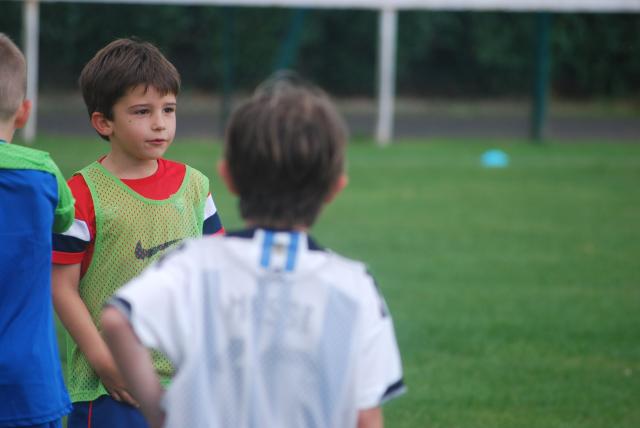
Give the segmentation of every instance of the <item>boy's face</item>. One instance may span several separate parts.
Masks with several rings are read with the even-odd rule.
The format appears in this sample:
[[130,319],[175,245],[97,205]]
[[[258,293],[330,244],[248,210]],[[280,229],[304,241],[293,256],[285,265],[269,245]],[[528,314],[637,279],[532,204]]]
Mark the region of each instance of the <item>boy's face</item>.
[[134,160],[149,160],[161,158],[174,139],[176,127],[176,96],[170,93],[163,96],[152,86],[146,87],[139,85],[130,90],[113,105],[113,120],[109,120],[108,135],[113,151],[118,151],[123,155]]

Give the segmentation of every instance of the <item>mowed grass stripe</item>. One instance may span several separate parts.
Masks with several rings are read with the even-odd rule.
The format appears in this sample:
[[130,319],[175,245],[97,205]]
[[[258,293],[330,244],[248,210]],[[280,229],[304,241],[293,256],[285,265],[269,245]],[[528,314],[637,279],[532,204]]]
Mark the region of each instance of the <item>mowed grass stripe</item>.
[[[612,142],[533,145],[522,142],[438,140],[425,142],[408,141],[382,149],[362,140],[349,146],[349,188],[324,212],[313,233],[323,245],[367,262],[376,277],[392,311],[403,356],[408,394],[385,407],[387,427],[640,427],[640,252],[640,146]],[[221,147],[204,141],[178,141],[167,156],[188,163],[209,175],[218,208],[227,229],[241,227],[234,198],[224,189],[214,170]],[[96,140],[42,138],[34,147],[49,151],[67,176],[106,151],[106,144]],[[510,167],[496,170],[481,168],[479,160],[484,150],[497,147],[510,154]]]

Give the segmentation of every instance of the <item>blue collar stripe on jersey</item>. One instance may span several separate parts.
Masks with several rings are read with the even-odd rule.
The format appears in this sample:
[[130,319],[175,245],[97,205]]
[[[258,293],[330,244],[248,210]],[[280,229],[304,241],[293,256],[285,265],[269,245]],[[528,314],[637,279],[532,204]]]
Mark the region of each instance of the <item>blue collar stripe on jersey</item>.
[[295,261],[300,234],[296,232],[291,233],[287,256],[287,260],[285,270],[289,272],[292,271],[295,265]]
[[261,260],[261,266],[265,268],[269,267],[270,260],[271,250],[274,238],[274,233],[271,231],[265,231],[265,235],[264,239]]

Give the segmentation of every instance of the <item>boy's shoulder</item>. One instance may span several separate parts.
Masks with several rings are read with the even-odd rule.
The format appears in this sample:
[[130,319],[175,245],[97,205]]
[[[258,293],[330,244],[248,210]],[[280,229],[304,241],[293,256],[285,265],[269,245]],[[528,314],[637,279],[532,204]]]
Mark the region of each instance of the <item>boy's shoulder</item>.
[[165,159],[158,159],[158,169],[153,175],[142,179],[121,180],[105,169],[101,164],[103,157],[87,165],[72,175],[67,182],[77,201],[86,201],[88,206],[93,206],[92,185],[97,177],[110,177],[102,183],[109,187],[127,187],[143,197],[154,200],[163,200],[169,198],[183,186],[185,177],[189,174],[191,184],[196,186],[197,193],[206,195],[209,183],[208,178],[197,170],[183,163]]
[[170,187],[174,185],[181,189],[187,179],[187,183],[195,189],[197,194],[207,194],[209,189],[209,180],[207,176],[199,170],[184,163],[168,159],[160,158],[158,161],[158,171],[153,177],[156,182],[163,182]]
[[[134,184],[136,180],[141,183],[147,182],[164,182],[168,181],[180,185],[187,173],[200,177],[204,180],[208,180],[205,175],[196,169],[186,164],[176,161],[160,158],[158,160],[158,168],[154,174],[147,178],[132,180],[122,180]],[[100,175],[105,175],[112,176],[102,165],[102,161],[104,156],[78,170],[72,177],[69,183],[71,186],[71,180],[77,181],[81,185],[86,182],[85,177],[97,172]],[[114,176],[113,177],[115,181],[121,180]]]
[[164,158],[158,158],[158,165],[160,169],[163,169],[169,173],[176,173],[183,172],[185,169],[190,168],[187,164],[177,161]]
[[58,169],[48,152],[14,144],[6,144],[0,144],[0,169],[38,170],[55,174]]
[[172,170],[179,171],[177,170],[187,171],[191,174],[196,176],[203,180],[208,182],[208,178],[204,173],[197,169],[187,164],[182,163],[170,160],[162,159],[166,164],[165,169],[174,171]]
[[[172,174],[184,174],[185,169],[189,169],[193,171],[199,171],[192,167],[186,164],[181,162],[163,158],[158,158],[158,167],[163,173]],[[106,156],[102,156],[96,160],[86,165],[76,172],[75,174],[80,174],[85,171],[87,171],[100,165]]]
[[[182,242],[157,264],[183,273],[188,271],[191,278],[208,278],[210,273],[214,276],[221,275],[228,279],[239,275],[244,278],[260,278],[272,269],[265,270],[263,246],[252,239],[251,231],[242,231],[242,233],[232,232],[222,235],[189,239]],[[288,274],[285,269],[271,271],[279,274],[290,275],[288,281],[300,282],[312,287],[324,288],[345,298],[356,307],[367,308],[363,313],[377,312],[380,307],[380,313],[387,314],[386,304],[376,281],[365,263],[339,254],[330,250],[310,245],[308,249],[298,253],[293,269]],[[194,280],[194,287],[201,287],[207,281]],[[275,265],[277,256],[272,254],[271,262]]]
[[345,292],[351,293],[352,292],[357,295],[361,293],[362,289],[358,287],[363,287],[370,291],[377,287],[376,282],[369,270],[368,266],[365,262],[345,256],[331,250],[326,250],[331,260],[330,266],[328,269],[332,275],[337,278],[336,284],[340,284],[340,288],[343,288]]
[[[318,244],[314,238],[306,233],[301,233],[297,241],[297,255],[294,270],[303,276],[309,274],[336,279],[331,283],[338,283],[353,284],[354,282],[375,284],[375,282],[366,264],[362,261],[350,258]],[[265,241],[270,239],[263,236],[264,231],[250,229],[237,232],[230,232],[224,235],[194,239],[186,243],[189,252],[200,255],[205,259],[209,258],[212,251],[218,253],[221,257],[247,261],[255,261],[255,263],[243,263],[243,265],[258,268],[264,256]],[[284,238],[282,247],[287,247],[284,252],[292,251],[292,242]],[[274,249],[274,260],[278,257],[275,253],[279,250]],[[270,238],[277,242],[279,237]]]

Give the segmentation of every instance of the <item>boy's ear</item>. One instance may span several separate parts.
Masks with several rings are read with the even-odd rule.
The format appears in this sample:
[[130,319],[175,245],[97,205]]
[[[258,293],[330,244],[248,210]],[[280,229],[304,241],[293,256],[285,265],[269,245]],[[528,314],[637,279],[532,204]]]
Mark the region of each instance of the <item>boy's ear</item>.
[[30,116],[32,105],[31,100],[23,100],[18,109],[14,121],[14,128],[17,129],[23,128],[27,122]]
[[101,135],[107,137],[111,136],[113,132],[112,123],[103,113],[99,112],[93,112],[91,115],[90,121],[95,130]]
[[348,176],[343,172],[336,181],[324,200],[324,203],[327,204],[331,202],[348,184]]
[[228,164],[224,158],[218,162],[217,167],[218,173],[223,180],[226,186],[233,195],[238,195],[238,192],[230,172],[229,169]]

